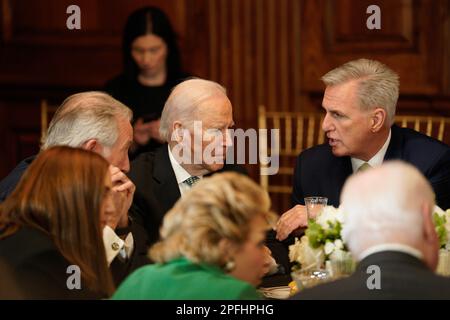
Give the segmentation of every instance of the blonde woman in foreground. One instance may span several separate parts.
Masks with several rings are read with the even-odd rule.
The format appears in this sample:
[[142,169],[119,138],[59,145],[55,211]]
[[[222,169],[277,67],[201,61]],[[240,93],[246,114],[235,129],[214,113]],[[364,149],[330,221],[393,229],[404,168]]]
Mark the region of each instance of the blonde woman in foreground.
[[191,190],[181,198],[165,217],[161,231],[161,240],[150,249],[150,257],[157,263],[139,269],[127,278],[114,295],[113,299],[257,299],[262,298],[255,289],[265,272],[264,268],[265,252],[264,241],[266,231],[275,216],[269,211],[270,200],[267,194],[255,183],[247,177],[236,173],[222,173],[203,179]]

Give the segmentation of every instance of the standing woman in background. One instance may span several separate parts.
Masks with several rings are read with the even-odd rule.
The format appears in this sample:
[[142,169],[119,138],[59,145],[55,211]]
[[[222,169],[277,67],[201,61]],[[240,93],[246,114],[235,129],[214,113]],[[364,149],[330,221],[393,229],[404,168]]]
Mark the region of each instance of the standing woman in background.
[[155,7],[146,7],[137,10],[130,15],[125,26],[123,37],[123,72],[117,77],[109,81],[106,86],[106,91],[133,110],[134,116],[134,145],[130,150],[130,158],[134,158],[140,153],[153,150],[162,143],[159,133],[159,120],[163,108],[172,88],[188,76],[182,69],[179,49],[176,42],[176,35],[169,20],[163,11]]
[[6,281],[0,281],[0,290],[5,298],[16,298],[14,291],[21,293],[20,298],[31,299],[85,299],[108,298],[113,292],[114,288],[111,275],[107,264],[105,249],[102,237],[102,231],[108,219],[115,211],[111,193],[112,184],[107,161],[99,155],[89,151],[67,147],[53,147],[41,152],[24,174],[13,193],[0,206],[0,261],[9,268],[16,283],[8,285]]

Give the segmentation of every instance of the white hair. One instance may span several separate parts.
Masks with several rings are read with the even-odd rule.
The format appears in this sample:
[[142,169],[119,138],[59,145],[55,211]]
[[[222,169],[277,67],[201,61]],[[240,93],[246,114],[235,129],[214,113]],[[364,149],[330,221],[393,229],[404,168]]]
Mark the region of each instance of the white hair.
[[341,204],[346,216],[346,220],[343,230],[343,237],[353,255],[357,257],[365,250],[372,246],[381,244],[392,243],[406,244],[414,247],[423,237],[423,224],[422,207],[424,203],[428,203],[431,210],[434,206],[434,193],[429,183],[415,167],[400,161],[392,161],[384,164],[380,167],[371,169],[354,175],[345,183],[341,196]]
[[65,100],[58,109],[50,122],[46,137],[42,143],[42,149],[46,149],[52,146],[61,145],[76,147],[80,147],[86,142],[91,139],[96,139],[99,143],[105,147],[111,148],[116,142],[119,134],[117,121],[121,117],[131,122],[132,116],[132,112],[129,108],[106,93],[95,91],[73,94]]
[[359,100],[360,108],[366,111],[378,107],[383,108],[386,112],[389,126],[393,125],[396,110],[396,106],[399,94],[399,78],[398,74],[380,62],[374,60],[364,59],[360,59],[351,61],[330,71],[321,78],[326,86],[340,85],[349,81],[354,80],[358,80],[358,88],[357,95]]
[[198,107],[205,101],[217,96],[222,96],[226,97],[226,89],[222,86],[215,82],[198,78],[193,78],[182,82],[176,86],[175,86],[166,102],[162,112],[159,132],[161,137],[168,143],[171,139],[173,123],[178,120],[186,125],[188,125],[194,121],[199,119],[199,112]]

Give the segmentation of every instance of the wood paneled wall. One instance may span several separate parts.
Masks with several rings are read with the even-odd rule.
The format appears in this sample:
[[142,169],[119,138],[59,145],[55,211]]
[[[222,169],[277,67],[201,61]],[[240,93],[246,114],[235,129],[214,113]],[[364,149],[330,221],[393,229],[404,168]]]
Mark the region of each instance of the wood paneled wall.
[[[52,103],[58,104],[70,94],[81,91],[102,89],[107,80],[120,73],[122,61],[121,45],[122,29],[129,14],[136,9],[148,5],[155,5],[165,10],[179,35],[179,41],[185,63],[204,49],[191,45],[192,41],[186,41],[185,36],[195,36],[195,29],[186,27],[195,12],[195,6],[190,7],[187,13],[187,0],[120,1],[100,0],[94,1],[44,0],[38,1],[16,0],[0,0],[0,132],[2,136],[0,147],[2,154],[0,158],[0,178],[4,176],[23,158],[39,151],[40,117],[39,107],[41,99],[48,99]],[[81,30],[68,30],[66,26],[67,13],[66,8],[75,3],[81,8]],[[198,69],[205,77],[205,69]],[[197,73],[196,69],[187,69],[192,72]],[[201,65],[193,63],[193,67]]]
[[296,0],[213,0],[209,1],[210,41],[210,76],[227,87],[235,108],[235,115],[247,125],[255,125],[255,107],[262,103],[280,110],[290,110],[299,105],[300,73],[300,60],[301,56],[300,39],[300,10],[301,2]]

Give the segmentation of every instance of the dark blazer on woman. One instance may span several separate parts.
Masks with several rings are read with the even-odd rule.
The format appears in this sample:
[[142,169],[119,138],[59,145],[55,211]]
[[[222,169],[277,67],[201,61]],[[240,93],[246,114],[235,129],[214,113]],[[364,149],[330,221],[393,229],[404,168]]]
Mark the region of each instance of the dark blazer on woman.
[[[132,255],[126,260],[121,259],[119,254],[113,261],[110,266],[114,281],[117,286],[120,282],[134,270],[146,264],[151,263],[147,256],[148,247],[147,244],[147,234],[144,228],[135,221],[131,219],[128,228],[122,229],[117,228],[115,231],[119,236],[125,235],[131,232],[134,240],[134,249]],[[0,203],[2,202],[13,192],[24,173],[36,157],[36,155],[25,159],[19,163],[9,175],[0,182]]]
[[[91,291],[83,285],[83,281],[81,278],[81,289],[69,289],[67,284],[69,277],[75,273],[68,268],[72,264],[65,259],[55,246],[49,237],[43,232],[33,228],[25,227],[10,236],[0,241],[0,260],[7,265],[12,272],[16,288],[24,299],[98,299],[103,297]],[[74,283],[69,280],[69,284]],[[0,286],[2,286],[2,281],[0,281]]]

